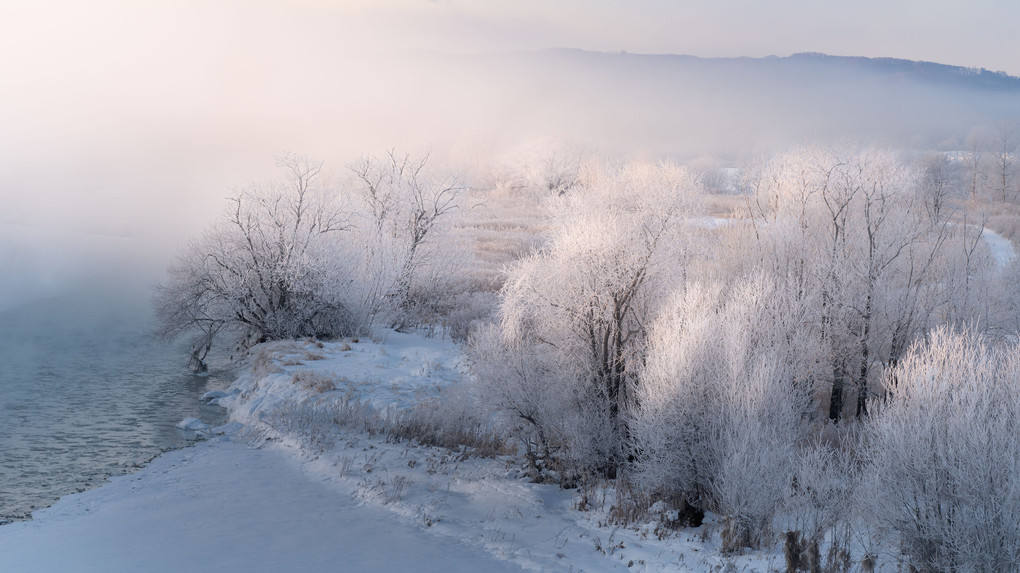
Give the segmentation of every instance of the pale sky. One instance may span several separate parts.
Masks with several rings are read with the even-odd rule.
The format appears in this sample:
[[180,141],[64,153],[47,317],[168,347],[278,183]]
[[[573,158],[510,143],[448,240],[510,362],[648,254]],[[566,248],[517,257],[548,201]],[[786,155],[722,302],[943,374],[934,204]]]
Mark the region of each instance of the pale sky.
[[[314,44],[468,52],[572,47],[592,50],[690,54],[704,57],[786,55],[807,50],[838,55],[886,56],[1000,70],[1020,76],[1020,3],[1013,0],[859,0],[838,2],[823,0],[218,0],[3,0],[0,4],[0,29],[7,58],[18,52],[18,43],[36,48],[43,39],[53,49],[86,49],[107,43],[131,43],[135,50],[162,52],[159,43],[175,42],[174,49],[228,50],[288,40]],[[81,45],[86,34],[92,40]]]

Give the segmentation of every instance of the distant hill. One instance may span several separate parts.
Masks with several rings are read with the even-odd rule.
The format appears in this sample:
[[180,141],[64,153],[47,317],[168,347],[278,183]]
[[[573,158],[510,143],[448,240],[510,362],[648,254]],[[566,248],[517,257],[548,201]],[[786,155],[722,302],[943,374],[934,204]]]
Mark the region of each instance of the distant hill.
[[794,62],[813,62],[835,68],[841,67],[860,70],[893,79],[904,79],[945,84],[971,89],[988,90],[1020,91],[1020,78],[998,71],[992,71],[982,68],[974,68],[955,66],[924,61],[919,61],[891,58],[878,58],[835,56],[819,53],[808,52],[795,54],[786,58],[768,58],[774,60]]
[[986,70],[887,58],[842,57],[807,53],[785,57],[727,58],[597,52],[572,49],[552,49],[537,51],[458,55],[430,52],[389,53],[380,61],[366,59],[362,70],[328,70],[332,77],[344,79],[342,90],[325,98],[335,133],[356,134],[350,139],[366,146],[370,142],[414,141],[428,147],[447,145],[466,153],[481,153],[481,149],[512,148],[521,143],[550,135],[600,149],[653,156],[756,155],[795,145],[822,143],[849,138],[898,148],[961,150],[971,130],[1020,120],[1020,78]]
[[906,80],[946,85],[969,89],[1020,92],[1020,78],[1001,72],[921,61],[892,58],[874,58],[850,56],[836,56],[813,52],[798,53],[785,57],[771,56],[760,58],[743,57],[731,58],[708,58],[686,55],[634,54],[626,52],[607,53],[575,49],[557,48],[530,53],[535,57],[585,64],[660,71],[664,73],[721,74],[737,72],[791,79],[801,75],[822,73],[831,78],[839,76],[851,77],[864,75],[877,80],[897,82]]

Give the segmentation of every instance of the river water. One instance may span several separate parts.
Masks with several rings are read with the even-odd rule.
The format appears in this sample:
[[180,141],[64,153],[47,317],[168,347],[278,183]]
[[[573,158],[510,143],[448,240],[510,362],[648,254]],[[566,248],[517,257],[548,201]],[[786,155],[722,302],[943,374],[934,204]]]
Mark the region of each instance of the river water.
[[129,239],[75,235],[52,242],[52,232],[0,226],[0,477],[0,523],[29,517],[33,510],[51,505],[60,496],[100,485],[109,476],[131,472],[162,452],[191,444],[196,437],[174,426],[185,417],[196,417],[214,425],[225,421],[222,409],[203,404],[199,397],[208,390],[224,389],[231,380],[230,373],[222,370],[203,377],[188,374],[184,346],[154,339],[149,300],[151,282],[160,263],[145,259],[145,249]]

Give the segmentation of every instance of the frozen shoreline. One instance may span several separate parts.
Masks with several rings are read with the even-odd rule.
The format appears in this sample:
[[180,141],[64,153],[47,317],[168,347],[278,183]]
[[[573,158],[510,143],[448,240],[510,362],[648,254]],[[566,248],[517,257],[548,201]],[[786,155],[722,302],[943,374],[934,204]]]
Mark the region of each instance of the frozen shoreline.
[[[254,449],[239,432],[243,425],[233,422],[213,432],[195,418],[186,418],[178,428],[212,435],[208,440],[161,454],[133,474],[112,477],[100,487],[61,497],[55,504],[34,512],[32,519],[0,526],[0,571],[168,571],[195,570],[236,571],[327,570],[341,566],[350,570],[516,571],[521,569],[488,553],[484,549],[427,533],[381,507],[357,499],[343,482],[302,466],[302,450],[271,442]],[[232,415],[257,423],[243,408],[235,407]],[[282,397],[269,394],[260,396],[259,403]],[[413,381],[401,396],[411,400]],[[368,366],[379,362],[374,355],[366,357]],[[385,392],[392,397],[395,386],[391,381]]]
[[348,570],[509,571],[520,569],[467,546],[425,534],[380,509],[359,503],[326,481],[315,481],[284,448],[269,446],[257,450],[226,435],[162,455],[136,474],[113,478],[103,487],[65,497],[49,508],[38,512],[34,520],[0,527],[0,570],[29,572],[60,571],[310,571],[334,569],[341,566]]

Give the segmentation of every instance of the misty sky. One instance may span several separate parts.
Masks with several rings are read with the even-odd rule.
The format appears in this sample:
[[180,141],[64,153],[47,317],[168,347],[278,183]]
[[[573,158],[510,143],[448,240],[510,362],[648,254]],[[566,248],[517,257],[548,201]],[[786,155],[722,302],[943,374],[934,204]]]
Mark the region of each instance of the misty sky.
[[[381,66],[377,54],[423,50],[470,54],[562,47],[642,53],[678,53],[710,57],[783,55],[803,51],[918,59],[1020,73],[1020,2],[975,0],[969,2],[857,0],[853,2],[719,0],[560,0],[0,0],[0,220],[132,236],[147,233],[189,237],[215,217],[229,188],[271,172],[273,156],[292,150],[331,159],[396,147],[454,142],[486,119],[469,98],[457,100],[458,78],[438,80],[414,65]],[[438,119],[451,117],[431,110],[454,107],[460,123]],[[542,105],[541,91],[534,91],[523,105]]]
[[1020,39],[1016,33],[1020,4],[1011,0],[860,0],[839,2],[811,0],[165,0],[5,0],[0,3],[0,27],[8,57],[24,46],[34,53],[74,51],[66,61],[85,56],[112,56],[108,51],[129,48],[137,53],[120,57],[171,56],[187,60],[205,52],[230,53],[294,43],[324,47],[412,48],[463,52],[574,47],[594,50],[689,54],[707,57],[784,55],[811,50],[839,55],[886,56],[992,69],[1020,75]]

